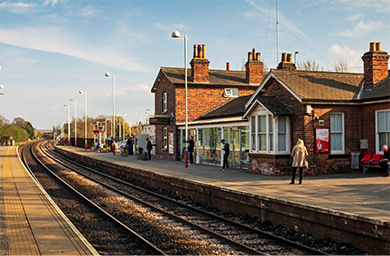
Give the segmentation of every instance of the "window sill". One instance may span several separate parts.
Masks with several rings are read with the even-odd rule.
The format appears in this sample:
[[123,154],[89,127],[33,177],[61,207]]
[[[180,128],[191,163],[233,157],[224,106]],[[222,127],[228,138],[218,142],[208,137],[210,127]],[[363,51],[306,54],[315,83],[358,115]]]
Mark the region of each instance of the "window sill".
[[268,154],[256,152],[253,152],[248,154],[249,157],[259,157],[273,159],[281,159],[290,158],[290,154],[286,153],[280,154]]
[[328,157],[328,159],[338,159],[345,158],[349,158],[352,156],[349,154],[329,154]]

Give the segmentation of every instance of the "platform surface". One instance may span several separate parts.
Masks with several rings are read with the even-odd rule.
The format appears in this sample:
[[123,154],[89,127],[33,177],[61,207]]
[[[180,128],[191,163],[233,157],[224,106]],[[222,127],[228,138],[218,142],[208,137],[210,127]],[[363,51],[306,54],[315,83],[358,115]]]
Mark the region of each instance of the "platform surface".
[[0,147],[0,255],[97,255],[97,253],[93,248],[71,223],[46,194],[46,193],[24,167],[17,156],[16,147]]
[[242,192],[265,196],[307,205],[323,209],[332,210],[344,213],[363,217],[382,222],[390,223],[390,177],[386,177],[384,173],[376,172],[368,172],[364,174],[360,171],[356,171],[351,173],[318,175],[314,176],[304,176],[302,185],[295,184],[290,186],[291,176],[267,176],[249,173],[244,169],[230,169],[226,171],[220,171],[220,166],[215,166],[199,164],[190,165],[187,169],[184,162],[179,161],[159,159],[152,156],[152,160],[145,161],[137,159],[135,155],[131,155],[127,157],[123,157],[118,153],[101,153],[94,151],[68,146],[58,146],[59,148],[105,161],[110,161],[116,164],[128,166],[162,174],[169,175],[198,182]]

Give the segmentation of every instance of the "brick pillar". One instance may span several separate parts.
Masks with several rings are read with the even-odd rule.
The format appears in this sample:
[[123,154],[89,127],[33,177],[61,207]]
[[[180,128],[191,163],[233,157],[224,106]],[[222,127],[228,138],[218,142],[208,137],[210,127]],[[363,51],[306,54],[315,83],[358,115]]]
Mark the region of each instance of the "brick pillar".
[[389,56],[387,52],[381,51],[381,43],[377,43],[371,42],[370,45],[370,50],[363,55],[362,59],[364,63],[364,88],[368,89],[373,87],[374,85],[388,76],[388,62]]
[[192,60],[191,61],[191,66],[192,78],[194,83],[209,83],[209,65],[210,61],[206,58],[205,57],[205,45],[197,45],[199,46],[194,45],[194,55]]
[[248,52],[248,60],[245,65],[246,71],[246,80],[247,80],[249,84],[259,84],[262,82],[263,78],[263,73],[264,65],[262,61],[261,63],[260,57],[260,53],[256,53],[254,48],[252,52]]

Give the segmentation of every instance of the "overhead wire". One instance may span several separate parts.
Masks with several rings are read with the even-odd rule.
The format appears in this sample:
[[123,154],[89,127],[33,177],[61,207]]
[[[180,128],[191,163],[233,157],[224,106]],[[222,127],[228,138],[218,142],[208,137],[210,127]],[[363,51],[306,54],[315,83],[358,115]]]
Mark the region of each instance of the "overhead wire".
[[251,1],[252,0],[248,0],[247,4],[241,14],[239,18],[230,35],[227,41],[222,49],[220,54],[219,55],[215,63],[215,65],[217,64],[225,49],[230,40],[239,24],[242,18],[242,17],[246,10],[249,5],[249,4]]

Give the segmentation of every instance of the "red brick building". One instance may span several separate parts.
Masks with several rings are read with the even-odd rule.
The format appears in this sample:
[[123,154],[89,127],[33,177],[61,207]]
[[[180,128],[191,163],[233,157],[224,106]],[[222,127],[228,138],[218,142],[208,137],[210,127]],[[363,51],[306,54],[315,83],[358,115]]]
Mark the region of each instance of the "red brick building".
[[[239,150],[230,156],[233,163],[237,154],[240,162],[247,158],[247,165],[250,172],[268,175],[284,175],[290,172],[290,153],[298,138],[303,139],[309,152],[309,167],[307,171],[312,174],[351,170],[352,155],[368,153],[381,153],[383,143],[390,145],[390,80],[388,74],[388,54],[381,50],[381,43],[370,43],[370,50],[363,55],[364,74],[350,73],[303,71],[297,70],[291,60],[291,54],[283,54],[282,60],[277,69],[272,69],[263,77],[263,65],[260,60],[260,54],[253,51],[248,53],[248,60],[245,71],[215,70],[208,70],[209,61],[204,57],[204,47],[194,47],[194,58],[191,62],[191,75],[188,85],[189,111],[189,128],[195,136],[198,150],[196,154],[208,160],[212,159],[214,164],[218,164],[218,141],[223,138],[233,145],[240,141]],[[158,145],[156,154],[161,157],[176,158],[182,154],[180,129],[183,129],[185,112],[184,99],[184,69],[162,67],[151,91],[155,93],[156,115],[172,115],[172,122],[165,126],[156,126],[156,140]],[[169,144],[173,145],[170,153]],[[249,153],[244,156],[244,151]]]
[[[388,76],[388,54],[380,49],[380,43],[371,43],[370,50],[363,55],[364,69],[364,74],[302,71],[296,70],[291,60],[291,55],[286,60],[285,56],[277,69],[270,71],[246,105],[247,110],[245,117],[249,119],[251,124],[250,159],[249,172],[274,175],[281,175],[289,173],[290,159],[290,152],[299,137],[303,139],[309,153],[309,167],[307,171],[313,174],[350,170],[353,153],[382,153],[382,146],[390,143],[390,80]],[[275,97],[292,110],[292,114],[286,114],[280,115],[262,103],[262,98]]]
[[[210,61],[206,58],[205,49],[205,45],[194,45],[194,49],[193,58],[190,63],[191,67],[188,71],[188,81],[187,85],[188,103],[188,120],[192,121],[213,110],[219,106],[237,97],[253,94],[262,80],[263,76],[263,64],[260,59],[260,53],[256,53],[254,50],[248,54],[248,61],[246,65],[246,71],[231,71],[227,63],[227,70],[210,70],[209,65]],[[150,92],[155,93],[155,113],[156,117],[170,117],[170,123],[163,125],[156,125],[156,156],[161,158],[178,159],[183,155],[181,148],[182,140],[178,127],[184,125],[185,119],[185,85],[184,68],[174,68],[162,67],[159,72],[152,88]]]

